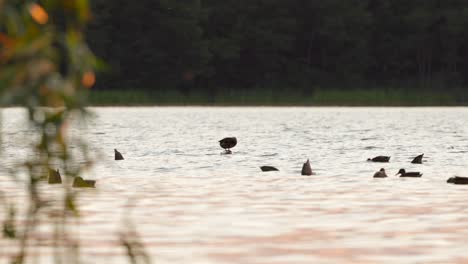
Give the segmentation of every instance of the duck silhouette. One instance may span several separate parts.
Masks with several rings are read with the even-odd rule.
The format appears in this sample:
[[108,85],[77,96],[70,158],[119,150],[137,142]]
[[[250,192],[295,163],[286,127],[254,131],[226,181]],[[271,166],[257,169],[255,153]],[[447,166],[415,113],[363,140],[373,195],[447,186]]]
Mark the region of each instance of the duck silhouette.
[[389,162],[389,161],[391,157],[389,156],[377,156],[373,158],[368,158],[367,161],[376,162]]
[[114,149],[114,155],[115,153],[114,157],[115,155],[115,160],[124,160],[124,158],[120,152],[116,149]]
[[396,175],[400,175],[400,177],[421,177],[422,175],[422,173],[418,172],[406,172],[404,168],[400,169]]
[[467,185],[468,183],[468,177],[464,177],[457,176],[453,177],[452,177],[447,180],[447,183],[450,183],[460,185]]
[[95,186],[96,181],[94,180],[85,180],[81,177],[75,177],[73,183],[72,187],[77,188],[94,188]]
[[424,153],[422,154],[417,156],[413,159],[411,163],[416,164],[422,164],[422,159],[424,155]]
[[386,178],[387,176],[387,175],[384,168],[381,168],[380,170],[376,172],[373,176],[375,178]]
[[227,137],[220,140],[219,141],[220,147],[224,149],[226,154],[231,154],[232,152],[233,151],[229,150],[237,145],[237,141],[236,137]]
[[309,176],[313,174],[309,159],[307,159],[307,161],[303,164],[301,172],[301,175]]
[[278,169],[272,166],[261,166],[260,169],[264,172],[275,171],[279,171]]
[[61,184],[62,182],[61,176],[59,170],[60,169],[55,170],[51,169],[49,169],[49,173],[48,182],[50,184]]

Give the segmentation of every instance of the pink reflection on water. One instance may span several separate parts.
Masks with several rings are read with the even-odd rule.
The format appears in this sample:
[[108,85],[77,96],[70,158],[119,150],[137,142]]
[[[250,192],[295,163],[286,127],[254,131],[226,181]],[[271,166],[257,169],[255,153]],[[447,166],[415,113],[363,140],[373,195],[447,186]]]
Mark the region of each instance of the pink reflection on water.
[[[124,217],[129,215],[155,263],[419,263],[468,263],[468,208],[466,204],[467,187],[446,185],[445,177],[464,171],[466,159],[457,152],[447,153],[447,146],[453,146],[458,151],[468,150],[468,124],[462,120],[468,113],[467,109],[427,109],[299,108],[295,109],[259,108],[107,108],[97,110],[99,118],[91,124],[91,131],[75,129],[75,133],[86,133],[96,150],[105,152],[117,142],[128,158],[122,163],[115,163],[111,154],[86,176],[98,180],[98,189],[80,191],[81,219],[68,225],[73,238],[81,242],[84,261],[91,263],[127,263],[124,250],[119,245],[118,233],[122,230]],[[421,150],[431,153],[426,164],[411,168],[424,171],[422,179],[402,179],[394,177],[378,181],[371,179],[373,172],[381,166],[365,162],[365,158],[381,152],[389,153],[394,158],[385,168],[394,172],[403,167],[411,169],[408,158]],[[51,254],[51,220],[44,219],[39,231],[35,234],[36,246],[34,253],[44,257],[43,264]],[[235,130],[241,139],[232,156],[220,156],[217,141],[220,134],[230,134]],[[9,178],[1,178],[0,187],[8,193],[10,199],[25,200],[27,194]],[[318,174],[307,178],[298,176],[304,157],[310,158]],[[14,242],[0,239],[0,264],[12,255]],[[272,163],[280,168],[280,172],[269,174],[260,173],[258,166]],[[9,146],[21,144],[24,136],[11,134]],[[454,137],[447,127],[449,121],[462,137]],[[59,189],[45,188],[45,194],[52,198]],[[19,125],[7,125],[3,129],[14,131]],[[17,149],[5,149],[7,155],[16,153]],[[2,166],[11,165],[9,158],[4,158]],[[406,124],[404,132],[398,130],[402,122]],[[25,219],[17,219],[21,226]],[[426,122],[429,114],[432,121]],[[385,138],[380,137],[385,130]]]

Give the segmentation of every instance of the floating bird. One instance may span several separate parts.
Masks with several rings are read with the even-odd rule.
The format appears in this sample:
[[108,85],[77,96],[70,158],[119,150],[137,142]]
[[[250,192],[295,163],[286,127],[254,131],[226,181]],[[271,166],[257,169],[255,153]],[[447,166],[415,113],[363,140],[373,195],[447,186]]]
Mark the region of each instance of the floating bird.
[[96,181],[94,180],[85,180],[81,177],[75,177],[73,183],[72,187],[79,188],[94,188],[95,186]]
[[418,172],[406,172],[405,169],[400,169],[396,175],[400,174],[400,177],[421,177],[422,175],[422,173]]
[[312,170],[309,159],[308,159],[303,165],[301,173],[301,175],[304,175],[309,176],[313,174],[312,171]]
[[422,154],[417,156],[413,159],[411,163],[416,164],[422,164],[422,159],[424,155],[424,153]]
[[115,160],[124,160],[124,159],[121,153],[116,149],[114,149],[115,156]]
[[260,169],[264,172],[275,171],[279,171],[278,169],[272,166],[261,166]]
[[377,156],[371,159],[371,158],[366,159],[368,160],[366,161],[379,162],[389,162],[390,158],[390,156]]
[[384,168],[381,168],[380,170],[375,173],[373,177],[376,178],[383,178],[387,177],[387,175]]
[[224,150],[225,148],[225,154],[232,154],[232,151],[229,149],[235,147],[237,143],[237,141],[236,137],[226,137],[228,138],[223,138],[223,139],[219,141],[220,145]]
[[49,173],[48,182],[50,184],[61,184],[62,182],[61,176],[59,172],[59,169],[55,170],[49,169]]
[[457,176],[453,177],[452,177],[447,180],[447,184],[448,183],[463,185],[467,185],[468,183],[468,177],[464,177]]

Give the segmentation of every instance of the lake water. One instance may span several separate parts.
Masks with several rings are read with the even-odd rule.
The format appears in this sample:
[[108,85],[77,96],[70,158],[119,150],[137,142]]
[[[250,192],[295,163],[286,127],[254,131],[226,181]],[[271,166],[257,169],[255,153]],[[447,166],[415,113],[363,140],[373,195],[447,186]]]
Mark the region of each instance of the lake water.
[[[153,108],[92,108],[96,115],[86,126],[73,126],[73,135],[83,135],[89,140],[91,153],[103,153],[102,158],[86,176],[97,180],[97,189],[79,191],[82,214],[79,225],[71,229],[80,238],[84,263],[125,263],[124,252],[119,245],[118,231],[122,229],[124,215],[131,219],[154,263],[448,263],[468,263],[468,186],[447,185],[447,178],[455,175],[468,176],[468,108],[248,108],[157,107]],[[15,108],[3,110],[3,159],[0,164],[3,171],[16,160],[28,156],[27,143],[33,133],[24,123],[24,111]],[[9,199],[20,201],[25,193],[6,176],[0,179],[0,189],[6,190]],[[222,155],[217,141],[226,136],[237,136],[238,142],[231,155]],[[46,263],[51,251],[46,242],[50,237],[50,232],[44,231],[40,235],[42,241],[40,263]],[[423,172],[423,178],[401,178],[393,176],[401,168]],[[5,263],[11,252],[11,243],[3,238],[0,242],[0,263]],[[308,177],[300,175],[302,163],[309,159],[316,175]],[[378,155],[392,156],[389,164],[368,163],[365,159]],[[372,179],[373,173],[382,167],[386,168],[390,178]],[[262,173],[259,168],[262,164],[276,166],[280,172]],[[413,156],[425,153],[424,165],[410,164]],[[113,148],[118,149],[125,157],[124,161],[113,161]]]

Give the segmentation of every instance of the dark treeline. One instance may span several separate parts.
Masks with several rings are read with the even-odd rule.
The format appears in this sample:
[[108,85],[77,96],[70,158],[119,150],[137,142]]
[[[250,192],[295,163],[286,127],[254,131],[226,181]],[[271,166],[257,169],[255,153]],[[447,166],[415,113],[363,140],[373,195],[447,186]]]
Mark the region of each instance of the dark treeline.
[[336,88],[340,89],[371,88],[381,89],[396,88],[441,90],[452,89],[460,90],[468,85],[468,1],[464,0],[225,0],[142,0],[136,2],[123,0],[93,0],[94,21],[88,31],[88,39],[94,52],[110,65],[108,71],[102,74],[96,89],[140,89],[157,90],[174,89],[186,94],[202,92],[209,94],[235,89],[278,89],[287,88],[305,94],[313,93],[315,88]]

